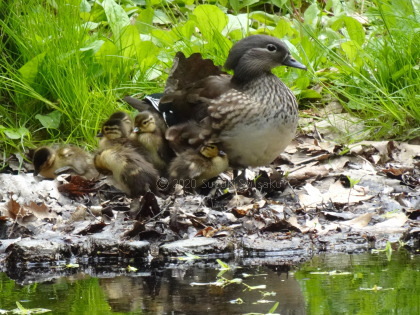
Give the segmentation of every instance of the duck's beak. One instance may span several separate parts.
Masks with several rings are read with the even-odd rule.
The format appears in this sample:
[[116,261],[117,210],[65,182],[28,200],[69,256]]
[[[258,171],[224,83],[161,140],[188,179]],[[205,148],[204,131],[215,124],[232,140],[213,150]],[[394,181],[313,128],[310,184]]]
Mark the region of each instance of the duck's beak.
[[134,127],[133,131],[131,132],[136,133],[140,132],[139,131],[139,128],[138,127]]
[[219,151],[219,156],[226,156],[226,153],[224,151],[220,150]]
[[103,133],[102,132],[98,132],[96,136],[97,137],[101,138],[102,136],[103,138]]
[[290,57],[289,58],[285,58],[287,59],[283,61],[283,65],[300,69],[307,70],[307,67],[302,64],[294,59],[295,58]]

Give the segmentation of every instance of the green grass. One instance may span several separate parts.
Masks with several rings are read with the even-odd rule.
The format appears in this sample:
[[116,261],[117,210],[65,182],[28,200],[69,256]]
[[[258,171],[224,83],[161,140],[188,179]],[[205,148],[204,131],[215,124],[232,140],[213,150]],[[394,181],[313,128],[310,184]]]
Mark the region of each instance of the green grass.
[[[180,50],[187,54],[198,52],[222,65],[233,42],[253,33],[266,33],[283,39],[289,46],[294,56],[309,66],[307,72],[282,68],[274,70],[294,91],[299,99],[324,99],[330,94],[339,99],[347,111],[363,120],[372,139],[410,139],[418,135],[420,126],[419,85],[420,35],[419,6],[414,0],[399,0],[352,2],[328,1],[321,7],[319,2],[292,1],[294,7],[289,7],[290,1],[226,1],[209,2],[199,5],[193,1],[146,1],[147,5],[141,7],[131,0],[94,2],[85,0],[28,1],[12,0],[0,4],[1,27],[0,84],[0,143],[5,155],[44,143],[53,142],[67,142],[79,144],[92,149],[96,146],[95,136],[102,121],[115,110],[125,106],[117,101],[126,94],[142,95],[162,90],[175,53]],[[316,84],[324,87],[320,95],[312,89]],[[350,135],[349,141],[355,140],[358,135]]]

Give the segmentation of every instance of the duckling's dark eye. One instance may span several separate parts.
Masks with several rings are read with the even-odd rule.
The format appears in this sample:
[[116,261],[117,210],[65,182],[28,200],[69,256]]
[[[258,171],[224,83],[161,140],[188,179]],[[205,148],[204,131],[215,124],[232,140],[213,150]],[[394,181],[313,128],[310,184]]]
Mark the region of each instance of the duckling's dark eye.
[[272,44],[268,44],[267,46],[267,50],[271,51],[272,52],[277,50],[276,46]]
[[144,120],[143,125],[146,125],[147,123],[147,121],[145,121]]

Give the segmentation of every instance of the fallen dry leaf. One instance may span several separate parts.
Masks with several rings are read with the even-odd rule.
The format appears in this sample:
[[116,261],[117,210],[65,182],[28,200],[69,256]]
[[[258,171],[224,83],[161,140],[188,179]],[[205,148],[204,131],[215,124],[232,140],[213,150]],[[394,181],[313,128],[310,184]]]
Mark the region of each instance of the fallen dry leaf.
[[369,223],[373,216],[373,213],[365,213],[356,218],[351,220],[345,221],[340,222],[340,224],[352,227],[353,228],[360,229],[366,227]]
[[355,203],[373,198],[373,195],[367,195],[368,187],[360,186],[356,185],[352,188],[345,188],[340,181],[335,181],[329,188],[327,192],[321,193],[319,189],[308,183],[304,187],[307,193],[299,193],[298,195],[301,206],[305,208],[315,208],[320,205],[330,202],[342,205]]
[[69,198],[76,199],[82,198],[90,193],[95,192],[99,189],[95,185],[99,182],[96,180],[88,180],[80,176],[76,175],[71,175],[66,177],[67,183],[64,183],[58,186],[58,191]]
[[207,227],[203,229],[197,232],[198,233],[194,236],[198,236],[200,235],[209,238],[214,236],[214,234],[219,230],[212,227]]
[[55,218],[57,217],[56,213],[50,210],[44,203],[38,204],[32,201],[28,204],[22,205],[16,201],[12,197],[7,204],[6,207],[9,217],[14,220],[25,217],[34,216],[40,219],[51,218]]

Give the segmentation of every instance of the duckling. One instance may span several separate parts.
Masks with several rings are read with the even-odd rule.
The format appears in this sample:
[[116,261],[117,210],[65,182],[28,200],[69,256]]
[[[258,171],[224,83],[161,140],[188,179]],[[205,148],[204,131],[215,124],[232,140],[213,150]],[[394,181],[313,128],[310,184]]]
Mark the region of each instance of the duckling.
[[98,177],[99,174],[94,167],[92,155],[80,148],[72,145],[61,145],[63,146],[49,147],[41,147],[35,150],[32,161],[35,169],[34,176],[39,174],[46,178],[53,179],[61,173],[68,172],[82,176],[88,179],[92,179]]
[[151,161],[155,168],[159,171],[161,175],[166,175],[167,164],[172,157],[174,156],[169,147],[167,141],[164,137],[164,130],[162,130],[157,126],[155,115],[148,111],[142,111],[135,118],[134,128],[132,136],[130,138],[136,141],[150,153]]
[[127,112],[119,111],[114,113],[109,117],[109,120],[114,120],[112,119],[120,120],[122,123],[123,129],[123,133],[127,135],[129,135],[132,133],[133,129],[133,123],[132,119]]
[[149,151],[142,144],[137,141],[133,140],[131,135],[127,133],[127,129],[122,120],[116,119],[109,119],[103,123],[101,130],[96,136],[100,138],[99,143],[99,148],[104,149],[118,145],[129,147],[145,158],[149,163],[153,163],[153,157]]
[[[115,141],[119,142],[124,141],[128,141],[129,138],[133,129],[131,125],[130,129],[126,120],[118,118],[113,118],[114,113],[109,120],[103,123],[101,130],[96,136],[100,138],[99,143],[99,148],[104,148],[112,143],[116,139],[120,139]],[[121,140],[125,138],[127,140]]]
[[98,152],[94,158],[94,165],[99,172],[105,175],[112,175],[117,187],[131,197],[135,198],[145,194],[149,190],[156,194],[157,192],[158,173],[151,163],[147,162],[133,147],[127,147],[120,143],[117,142],[112,145]]
[[228,157],[223,151],[219,149],[218,145],[209,141],[208,143],[201,145],[198,150],[190,149],[180,154],[172,161],[169,167],[169,173],[172,183],[179,181],[183,181],[191,188],[198,188],[210,179],[217,176],[228,168]]
[[197,147],[207,136],[211,135],[211,129],[205,129],[204,124],[200,124],[194,121],[187,121],[189,122],[179,124],[171,127],[165,132],[165,137],[173,151],[179,154],[193,147]]
[[224,67],[234,72],[233,77],[224,73],[209,60],[202,59],[200,55],[194,54],[187,58],[181,53],[177,53],[173,67],[167,81],[164,94],[160,101],[159,108],[165,115],[170,116],[169,121],[173,122],[167,133],[171,133],[171,128],[176,128],[189,121],[194,121],[203,129],[197,133],[182,125],[186,134],[177,136],[186,145],[195,148],[209,139],[213,139],[222,145],[229,158],[229,164],[233,167],[264,166],[273,161],[284,149],[294,137],[298,120],[298,104],[293,92],[276,76],[270,71],[274,68],[282,65],[306,70],[304,65],[293,59],[286,45],[277,38],[265,35],[252,35],[239,41],[231,48]]
[[112,175],[116,185],[120,189],[131,197],[138,197],[150,190],[155,193],[157,193],[158,172],[143,154],[148,154],[148,151],[133,141],[127,138],[128,136],[122,120],[112,119],[104,123],[101,130],[102,138],[99,144],[100,150],[95,154],[94,162],[96,169],[101,173],[107,175]]

